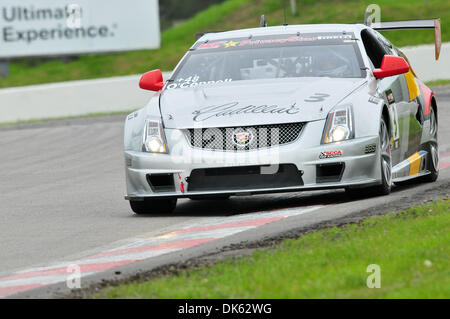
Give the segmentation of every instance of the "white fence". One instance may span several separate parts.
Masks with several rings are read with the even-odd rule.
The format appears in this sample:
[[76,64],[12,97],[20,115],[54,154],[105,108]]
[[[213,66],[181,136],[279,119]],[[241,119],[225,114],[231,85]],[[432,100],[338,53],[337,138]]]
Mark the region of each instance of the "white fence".
[[[125,76],[91,80],[74,81],[12,88],[0,89],[0,122],[12,122],[36,119],[66,117],[84,115],[96,113],[126,111],[140,108],[146,104],[154,93],[153,92],[141,90],[138,85],[140,77],[139,75],[133,75],[131,76]],[[165,71],[164,76],[166,79],[171,75]]]
[[[140,75],[132,75],[112,78],[66,82],[13,88],[0,89],[0,122],[13,122],[26,120],[84,115],[93,113],[125,111],[143,107],[154,93],[139,89],[138,84]],[[402,49],[408,57],[419,77],[424,81],[440,79],[450,79],[450,43],[443,43],[440,61],[434,61],[434,45],[425,45],[413,47],[406,47]],[[164,73],[164,78],[168,78],[171,73]]]
[[425,82],[428,81],[444,79],[450,79],[450,42],[442,43],[441,55],[438,61],[435,60],[435,52],[434,45],[425,45],[405,47],[401,48],[411,63],[416,73],[421,80]]

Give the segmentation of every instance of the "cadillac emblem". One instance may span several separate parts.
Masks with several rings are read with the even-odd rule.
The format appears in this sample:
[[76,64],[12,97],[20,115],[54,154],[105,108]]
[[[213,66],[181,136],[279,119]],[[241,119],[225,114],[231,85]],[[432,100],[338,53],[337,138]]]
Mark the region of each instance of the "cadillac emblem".
[[234,144],[240,147],[244,147],[249,145],[252,142],[254,134],[248,131],[242,130],[237,129],[239,130],[234,131],[232,136],[232,140]]

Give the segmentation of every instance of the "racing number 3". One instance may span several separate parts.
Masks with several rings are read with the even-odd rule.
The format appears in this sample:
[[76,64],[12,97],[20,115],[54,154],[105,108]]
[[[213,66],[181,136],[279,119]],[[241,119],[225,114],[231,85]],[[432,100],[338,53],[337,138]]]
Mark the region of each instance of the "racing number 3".
[[330,95],[322,93],[316,93],[303,101],[308,102],[321,102],[325,100],[326,98],[330,96]]

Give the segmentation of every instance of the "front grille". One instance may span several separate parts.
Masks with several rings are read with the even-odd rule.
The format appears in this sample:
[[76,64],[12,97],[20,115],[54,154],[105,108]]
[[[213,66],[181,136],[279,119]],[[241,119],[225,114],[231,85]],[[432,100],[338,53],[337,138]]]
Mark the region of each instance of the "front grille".
[[[212,150],[241,151],[272,147],[287,144],[297,140],[304,126],[304,123],[288,123],[286,124],[279,124],[252,126],[236,127],[216,128],[188,129],[187,132],[188,139],[193,147],[198,148]],[[249,134],[248,140],[243,142],[237,139],[236,135],[240,133]]]

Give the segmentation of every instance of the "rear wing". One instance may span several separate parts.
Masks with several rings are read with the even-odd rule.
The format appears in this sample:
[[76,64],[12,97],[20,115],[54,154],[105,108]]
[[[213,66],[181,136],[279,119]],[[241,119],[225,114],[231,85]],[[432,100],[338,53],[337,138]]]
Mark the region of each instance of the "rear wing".
[[364,24],[378,31],[400,30],[413,29],[435,29],[435,59],[438,60],[440,55],[442,43],[440,19],[416,20],[399,21],[383,22],[378,22],[372,23],[367,17]]

